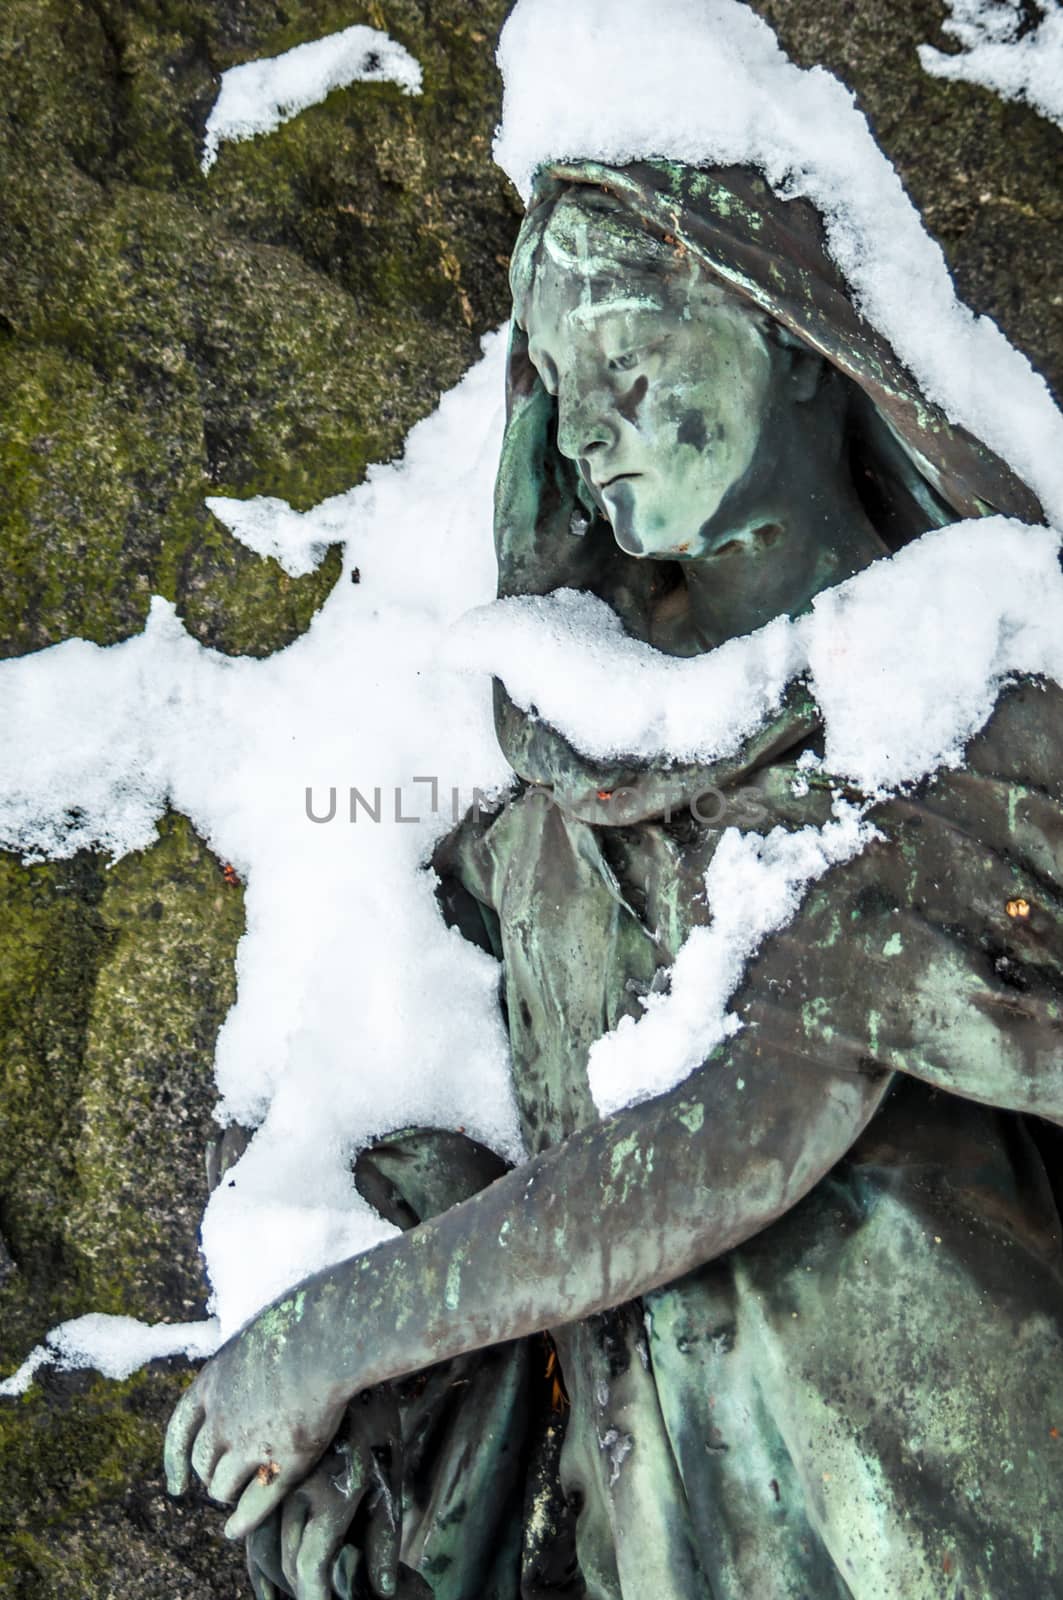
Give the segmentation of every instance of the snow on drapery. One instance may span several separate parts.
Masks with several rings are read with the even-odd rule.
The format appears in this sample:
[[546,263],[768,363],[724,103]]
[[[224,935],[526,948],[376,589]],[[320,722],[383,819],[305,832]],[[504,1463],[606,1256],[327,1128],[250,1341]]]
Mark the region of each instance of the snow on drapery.
[[[372,469],[365,484],[301,516],[275,499],[215,506],[236,534],[296,572],[308,570],[330,541],[346,545],[344,575],[303,638],[265,661],[227,659],[194,643],[166,602],[156,601],[143,635],[106,650],[75,640],[0,667],[5,719],[0,734],[0,841],[31,855],[62,855],[93,844],[117,853],[149,845],[164,806],[179,808],[246,881],[247,930],[238,953],[238,1000],[220,1035],[216,1065],[223,1117],[257,1123],[256,1138],[208,1207],[202,1232],[217,1321],[184,1330],[197,1355],[301,1275],[371,1245],[391,1231],[358,1198],[349,1176],[352,1151],[406,1120],[462,1126],[514,1157],[520,1153],[492,960],[443,926],[422,862],[480,789],[502,791],[511,778],[492,735],[489,672],[587,751],[714,757],[736,747],[776,705],[793,675],[808,673],[827,720],[826,766],[871,796],[957,760],[1010,671],[1060,675],[1063,626],[1056,534],[998,519],[940,530],[819,598],[809,618],[777,622],[699,659],[675,661],[627,638],[601,604],[582,594],[492,603],[491,488],[501,435],[503,340],[493,336],[483,360],[410,437],[402,464]],[[782,193],[807,195],[825,212],[831,248],[862,307],[937,401],[1004,455],[1063,520],[1063,423],[1041,381],[994,326],[957,303],[944,263],[845,89],[821,69],[801,71],[785,59],[767,26],[736,0],[518,0],[499,47],[507,87],[497,157],[525,193],[534,167],[547,158],[669,156],[695,162],[756,164]],[[673,1083],[736,1025],[728,1001],[757,942],[792,915],[806,886],[870,837],[860,806],[845,805],[823,830],[725,837],[710,873],[709,898],[756,908],[739,929],[720,916],[679,954],[670,994],[596,1048],[590,1069],[602,1110]],[[55,1333],[51,1355],[119,1370],[176,1336],[88,1318]]]

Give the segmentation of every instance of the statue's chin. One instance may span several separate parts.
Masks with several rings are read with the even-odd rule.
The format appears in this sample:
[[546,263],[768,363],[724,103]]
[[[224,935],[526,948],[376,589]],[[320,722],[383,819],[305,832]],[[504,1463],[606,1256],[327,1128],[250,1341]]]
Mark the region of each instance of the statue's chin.
[[643,557],[648,554],[634,530],[630,528],[621,529],[614,527],[614,539],[618,546],[624,553],[636,557]]
[[[672,529],[669,536],[660,528],[648,535],[641,533],[636,526],[634,493],[628,482],[622,481],[609,487],[607,512],[616,543],[623,552],[633,557],[666,561],[690,560],[700,552],[702,545],[701,535],[697,533],[683,539],[681,529]],[[647,519],[645,509],[640,520],[644,528]]]

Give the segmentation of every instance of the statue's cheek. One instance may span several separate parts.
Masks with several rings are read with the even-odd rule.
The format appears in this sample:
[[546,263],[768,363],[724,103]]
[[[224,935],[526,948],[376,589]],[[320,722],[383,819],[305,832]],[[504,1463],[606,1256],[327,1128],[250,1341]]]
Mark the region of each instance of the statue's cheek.
[[700,453],[705,451],[709,444],[709,432],[704,412],[700,408],[690,407],[680,412],[675,424],[675,436],[677,445],[691,447]]

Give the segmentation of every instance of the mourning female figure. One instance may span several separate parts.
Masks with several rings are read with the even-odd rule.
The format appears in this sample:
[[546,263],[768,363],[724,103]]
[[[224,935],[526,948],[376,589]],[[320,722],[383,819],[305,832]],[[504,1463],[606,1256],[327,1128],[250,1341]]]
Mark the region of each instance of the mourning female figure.
[[[497,686],[497,734],[521,784],[496,816],[468,818],[435,858],[443,914],[501,958],[515,1090],[530,1159],[514,1171],[454,1132],[405,1129],[358,1159],[358,1187],[406,1231],[372,1251],[308,1280],[255,1319],[205,1367],[175,1413],[167,1443],[172,1484],[195,1469],[248,1544],[258,1594],[433,1594],[455,1600],[583,1594],[615,1600],[776,1600],[1063,1593],[1063,1545],[1056,1489],[1063,1448],[1063,1269],[1052,1151],[1063,1112],[1062,695],[1030,681],[1010,687],[958,769],[871,810],[876,839],[816,882],[788,927],[763,943],[732,1002],[742,1026],[673,1090],[600,1119],[588,1088],[588,1050],[662,984],[690,930],[711,920],[704,876],[725,829],[795,829],[830,819],[832,783],[816,776],[822,719],[800,682],[738,753],[712,763],[593,762]],[[612,608],[629,634],[672,656],[695,656],[789,612],[931,528],[996,510],[1039,521],[1037,501],[997,458],[928,405],[884,341],[855,311],[808,204],[780,200],[751,172],[647,163],[618,170],[580,162],[543,171],[514,254],[508,420],[496,498],[501,594],[588,590]],[[712,820],[689,800],[713,791]]]

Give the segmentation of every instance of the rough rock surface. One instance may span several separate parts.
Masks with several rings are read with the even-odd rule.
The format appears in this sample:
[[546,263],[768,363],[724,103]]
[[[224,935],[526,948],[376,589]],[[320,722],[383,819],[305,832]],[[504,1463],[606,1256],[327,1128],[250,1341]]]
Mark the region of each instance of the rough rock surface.
[[[197,637],[227,652],[267,654],[303,632],[339,570],[336,558],[301,580],[239,546],[202,506],[206,493],[276,493],[302,508],[357,481],[370,461],[389,457],[476,355],[478,335],[506,315],[505,260],[519,212],[488,154],[500,91],[491,55],[505,0],[379,0],[7,0],[0,22],[3,202],[0,212],[0,654],[21,654],[75,634],[108,644],[140,630],[152,592],[169,596]],[[0,858],[0,1369],[9,1372],[52,1323],[93,1309],[175,1320],[200,1314],[204,1296],[195,1235],[206,1192],[202,1153],[210,1129],[212,1044],[232,996],[243,896],[182,818],[168,817],[153,848],[111,866],[100,856],[29,867]],[[941,42],[939,0],[756,0],[796,60],[823,63],[849,82],[947,254],[964,297],[996,318],[1059,390],[1063,379],[1063,135],[1049,123],[980,89],[925,78],[914,53],[918,41]],[[187,1375],[174,1363],[115,1385],[88,1373],[43,1379],[21,1401],[0,1403],[0,1590],[6,1600],[233,1600],[247,1593],[239,1554],[222,1541],[218,1513],[165,1497],[158,1467],[162,1424]],[[409,99],[391,85],[351,85],[265,139],[224,147],[208,178],[198,170],[203,127],[223,68],[360,21],[385,29],[423,63],[425,96]]]

